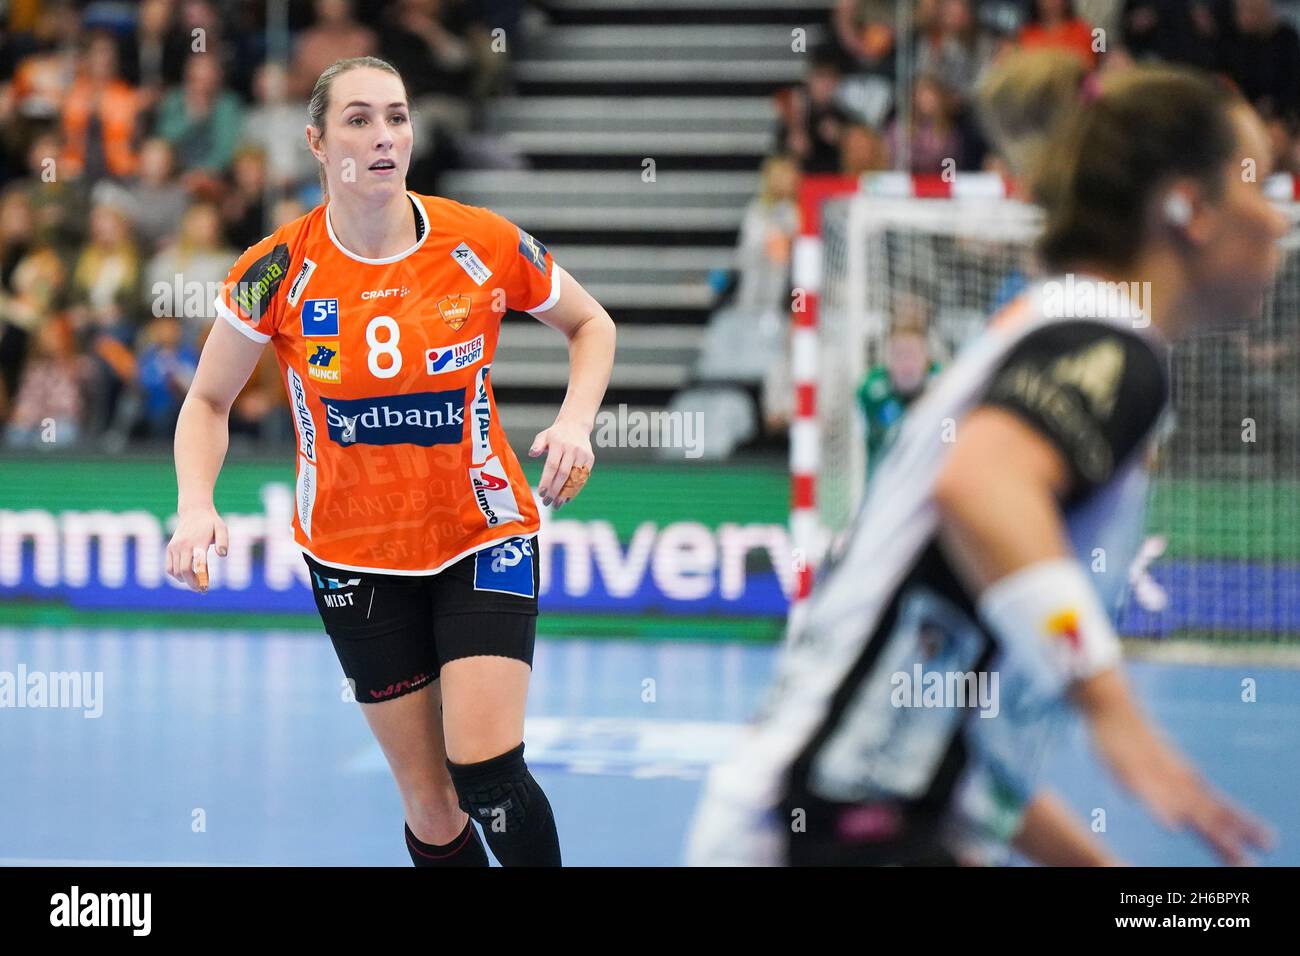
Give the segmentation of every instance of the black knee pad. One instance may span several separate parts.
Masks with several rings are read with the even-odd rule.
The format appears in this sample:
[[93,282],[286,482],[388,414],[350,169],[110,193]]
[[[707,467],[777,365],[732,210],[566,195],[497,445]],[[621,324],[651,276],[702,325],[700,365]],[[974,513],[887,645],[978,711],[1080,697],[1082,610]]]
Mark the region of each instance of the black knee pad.
[[514,749],[488,760],[470,764],[458,764],[448,761],[448,768],[458,795],[460,807],[484,828],[485,833],[521,833],[525,828],[530,807],[540,803],[545,805],[545,797],[530,773],[524,760],[524,743]]

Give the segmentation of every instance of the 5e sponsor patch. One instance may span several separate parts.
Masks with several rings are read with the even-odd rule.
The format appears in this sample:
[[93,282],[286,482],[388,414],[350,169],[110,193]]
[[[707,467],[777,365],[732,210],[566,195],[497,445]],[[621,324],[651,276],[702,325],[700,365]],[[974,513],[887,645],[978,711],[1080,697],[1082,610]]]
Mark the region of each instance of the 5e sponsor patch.
[[304,337],[338,337],[340,333],[338,302],[337,298],[306,300],[303,304],[301,315],[302,319],[302,330]]

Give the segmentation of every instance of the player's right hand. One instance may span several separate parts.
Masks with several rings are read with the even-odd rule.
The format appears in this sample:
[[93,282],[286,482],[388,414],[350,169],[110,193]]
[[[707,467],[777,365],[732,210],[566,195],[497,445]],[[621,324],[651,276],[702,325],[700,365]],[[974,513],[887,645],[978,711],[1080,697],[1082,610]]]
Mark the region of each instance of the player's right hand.
[[1142,801],[1155,818],[1170,831],[1191,830],[1227,865],[1239,866],[1251,864],[1250,849],[1271,849],[1273,836],[1268,826],[1236,806],[1204,780],[1197,770],[1143,720],[1135,714],[1122,721],[1105,720],[1094,723],[1094,738],[1101,754],[1121,783]]
[[208,587],[208,549],[215,544],[218,556],[226,556],[228,549],[228,529],[213,507],[186,510],[180,514],[177,528],[167,548],[166,555],[166,571],[170,577],[187,585],[191,590],[205,592]]

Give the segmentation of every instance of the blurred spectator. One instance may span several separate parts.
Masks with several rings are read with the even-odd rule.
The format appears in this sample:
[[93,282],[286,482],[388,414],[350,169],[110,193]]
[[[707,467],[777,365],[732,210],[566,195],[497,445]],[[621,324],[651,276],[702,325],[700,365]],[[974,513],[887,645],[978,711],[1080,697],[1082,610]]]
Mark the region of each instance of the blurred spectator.
[[19,266],[31,251],[34,232],[34,213],[25,192],[10,189],[0,200],[0,394],[0,408],[16,395],[20,375],[27,353],[31,331],[41,318],[40,311],[21,297],[15,279]]
[[43,325],[36,336],[32,355],[25,368],[15,404],[5,432],[5,442],[12,447],[38,446],[53,447],[75,444],[79,437],[85,403],[83,397],[84,361],[77,351],[74,333],[66,319],[58,318]]
[[36,48],[18,60],[12,81],[0,95],[0,125],[8,127],[14,143],[21,143],[32,134],[34,125],[55,122],[61,113],[64,95],[76,76],[78,55],[77,42],[80,30],[80,18],[72,3],[51,3],[44,8],[37,21],[33,36]]
[[232,437],[241,436],[260,442],[286,438],[292,434],[292,426],[288,408],[288,401],[273,349],[265,349],[252,374],[232,405],[230,417],[230,433]]
[[265,228],[265,192],[267,185],[266,157],[262,150],[253,146],[243,146],[236,154],[233,165],[233,187],[226,192],[221,204],[221,217],[225,234],[235,249],[244,249],[254,244],[273,230]]
[[871,172],[883,171],[889,169],[889,151],[884,137],[876,130],[864,124],[851,124],[843,130],[841,141],[840,174],[847,176],[858,176]]
[[91,184],[104,176],[125,177],[134,174],[138,158],[134,149],[139,106],[136,91],[118,75],[116,40],[105,32],[93,32],[86,43],[85,58],[76,81],[69,90],[64,103],[62,118],[64,140],[61,162],[68,174],[82,177]]
[[845,64],[853,72],[868,72],[892,77],[895,70],[895,25],[896,12],[893,0],[837,0],[831,17],[834,35]]
[[936,174],[963,168],[964,154],[962,139],[956,124],[948,93],[933,76],[922,74],[915,79],[909,131],[903,130],[897,117],[891,122],[886,133],[891,155],[898,158],[905,135],[907,139],[910,171],[919,174]]
[[1210,70],[1217,66],[1217,41],[1218,29],[1209,0],[1126,0],[1123,13],[1122,30],[1124,45],[1135,60],[1156,60],[1183,63]]
[[[168,310],[155,302],[172,302],[171,314],[183,321],[186,341],[193,343],[210,323],[209,305],[214,297],[208,291],[223,282],[238,251],[228,247],[223,240],[220,214],[216,204],[199,202],[191,206],[184,215],[176,241],[156,255],[148,264],[145,294],[152,315],[165,314]],[[197,296],[195,290],[203,290],[201,296]]]
[[135,32],[126,39],[122,60],[123,75],[140,90],[143,99],[151,106],[156,104],[165,88],[176,85],[181,81],[185,62],[192,50],[193,38],[178,25],[174,0],[142,0],[138,9]]
[[464,95],[469,89],[473,65],[473,52],[468,41],[443,22],[446,4],[439,0],[398,0],[389,10],[389,20],[380,37],[380,55],[398,68],[404,77],[409,77],[408,93],[412,98],[430,94]]
[[326,68],[339,59],[367,55],[378,55],[378,38],[373,30],[356,22],[353,16],[353,6],[350,0],[316,0],[315,4],[316,24],[301,33],[295,43],[293,59],[293,85],[295,94],[306,100],[319,76]]
[[840,137],[850,118],[836,100],[841,74],[835,59],[825,54],[817,54],[814,58],[804,84],[796,88],[782,101],[783,123],[779,139],[779,150],[797,158],[806,173],[836,172],[840,164]]
[[305,104],[288,98],[288,73],[281,64],[269,60],[257,69],[253,84],[255,103],[246,113],[244,128],[244,142],[261,148],[267,158],[269,179],[276,190],[293,190],[303,183],[317,179],[317,163],[306,145],[305,134],[307,115]]
[[980,74],[991,60],[994,52],[994,42],[990,37],[982,33],[972,11],[970,0],[940,0],[935,6],[933,19],[920,33],[916,61],[916,72],[933,75],[950,90],[963,91],[972,89]]
[[1238,86],[1244,95],[1265,117],[1278,116],[1290,117],[1300,111],[1300,38],[1295,29],[1279,20],[1271,0],[1233,0],[1231,21],[1221,40],[1222,67]]
[[221,67],[214,56],[197,52],[186,61],[183,86],[168,93],[162,101],[156,123],[156,134],[168,140],[173,148],[178,168],[188,174],[185,178],[190,189],[201,188],[229,169],[233,153],[239,142],[244,112],[237,95],[223,88]]
[[19,179],[14,187],[24,191],[35,213],[35,236],[40,242],[54,245],[69,261],[84,237],[86,215],[85,190],[71,177],[59,177],[57,157],[61,150],[59,135],[51,130],[34,136],[27,151],[28,175]]
[[798,231],[799,221],[797,201],[800,178],[798,166],[791,157],[773,156],[765,160],[761,169],[760,193],[747,205],[741,224],[736,259],[739,281],[734,301],[734,307],[756,314],[788,309],[789,273],[792,245]]
[[1091,25],[1076,14],[1074,0],[1031,0],[1028,21],[1019,34],[1018,43],[1024,48],[1057,48],[1067,50],[1077,55],[1090,67],[1097,65],[1097,54],[1093,48],[1093,31]]
[[306,214],[309,210],[297,197],[288,197],[276,201],[272,208],[271,220],[269,225],[271,232]]
[[175,233],[189,202],[185,189],[173,176],[172,150],[168,141],[158,136],[145,141],[141,146],[137,177],[124,188],[133,225],[143,248],[152,252]]
[[122,390],[132,375],[130,344],[134,338],[139,318],[140,263],[125,211],[111,203],[96,203],[90,214],[89,239],[78,258],[73,274],[70,316],[81,341],[92,355],[87,377],[91,432],[99,434],[112,422]]
[[141,406],[129,428],[132,436],[164,440],[174,434],[177,417],[197,368],[198,353],[194,346],[185,342],[181,322],[173,317],[163,316],[151,320],[142,332],[136,359],[136,398]]

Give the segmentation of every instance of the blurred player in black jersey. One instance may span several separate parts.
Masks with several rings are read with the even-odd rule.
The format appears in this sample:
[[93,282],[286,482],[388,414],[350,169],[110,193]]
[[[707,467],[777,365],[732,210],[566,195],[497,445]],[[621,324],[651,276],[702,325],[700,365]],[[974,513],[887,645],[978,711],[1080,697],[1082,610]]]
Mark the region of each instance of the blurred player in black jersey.
[[[1047,274],[1011,303],[910,410],[846,538],[821,576],[790,642],[762,717],[743,746],[712,774],[689,841],[689,862],[755,864],[979,864],[1003,862],[1009,844],[1052,863],[1052,825],[1031,813],[1038,771],[1069,706],[1082,714],[1105,766],[1166,826],[1195,833],[1227,863],[1240,863],[1270,840],[1267,830],[1214,791],[1157,731],[1135,701],[1121,672],[1119,642],[1107,612],[1142,536],[1148,459],[1168,406],[1168,349],[1194,331],[1249,315],[1273,280],[1287,223],[1259,189],[1271,155],[1264,127],[1249,107],[1208,80],[1182,70],[1142,68],[1115,78],[1055,134],[1034,193],[1047,212],[1039,249]],[[1097,553],[1106,554],[1110,574],[1092,573]],[[1259,176],[1242,176],[1248,158]]]

